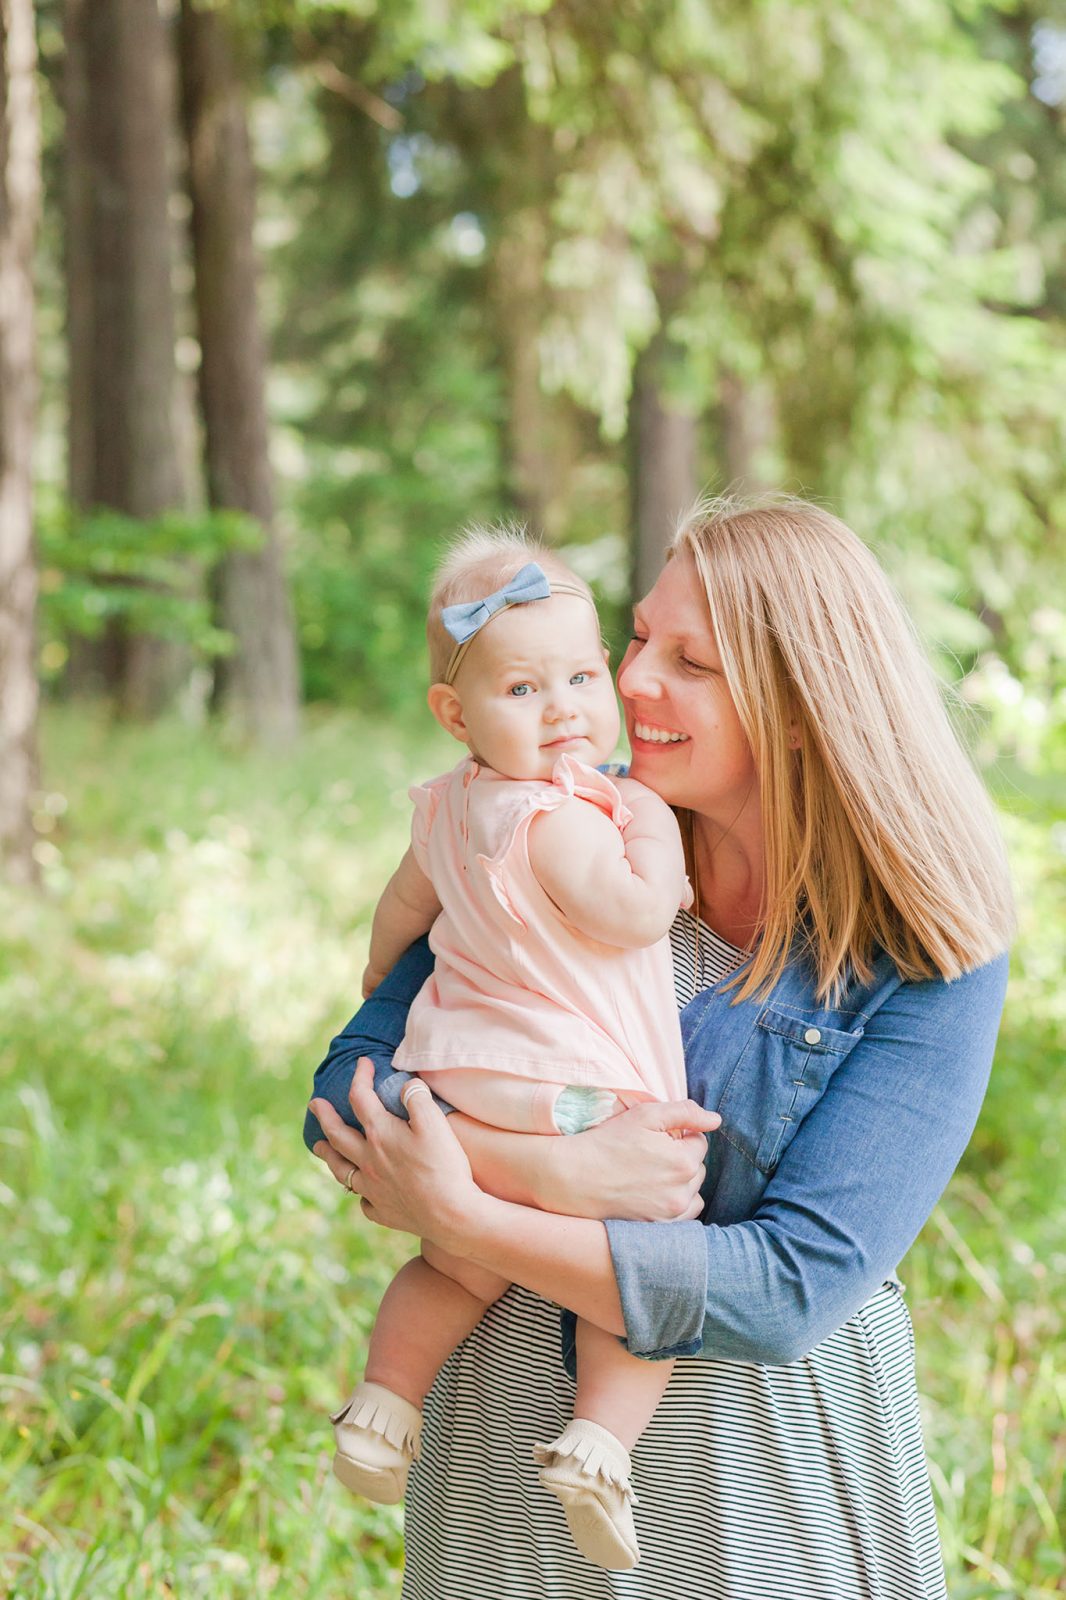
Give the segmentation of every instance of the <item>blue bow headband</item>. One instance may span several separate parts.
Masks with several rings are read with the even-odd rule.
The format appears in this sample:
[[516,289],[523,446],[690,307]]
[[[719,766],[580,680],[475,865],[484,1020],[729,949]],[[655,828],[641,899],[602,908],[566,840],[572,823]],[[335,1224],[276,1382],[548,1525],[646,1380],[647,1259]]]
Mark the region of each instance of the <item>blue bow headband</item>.
[[558,581],[552,586],[538,563],[530,562],[521,568],[507,584],[484,598],[443,607],[440,622],[456,642],[443,681],[449,685],[453,682],[459,666],[470,644],[477,634],[496,614],[512,606],[550,598],[553,593],[572,593],[588,599],[587,592],[573,584]]

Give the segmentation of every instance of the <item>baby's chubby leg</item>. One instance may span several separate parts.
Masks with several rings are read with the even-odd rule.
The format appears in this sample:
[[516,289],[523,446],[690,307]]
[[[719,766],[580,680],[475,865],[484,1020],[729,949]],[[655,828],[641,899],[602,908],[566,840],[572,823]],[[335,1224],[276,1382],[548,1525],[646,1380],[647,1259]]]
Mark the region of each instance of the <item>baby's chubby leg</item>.
[[594,1126],[619,1112],[626,1103],[625,1096],[606,1089],[535,1080],[494,1071],[466,1068],[449,1068],[418,1074],[433,1092],[459,1110],[494,1127],[516,1132],[554,1135],[575,1133]]
[[421,1256],[407,1263],[398,1273],[384,1295],[371,1338],[364,1381],[382,1385],[420,1409],[443,1361],[477,1324],[486,1309],[509,1287],[508,1281],[423,1242]]
[[667,1386],[674,1364],[672,1360],[648,1361],[639,1359],[624,1348],[614,1336],[580,1319],[576,1331],[577,1375],[574,1416],[607,1428],[630,1452],[650,1421]]
[[332,1470],[347,1488],[378,1503],[393,1504],[404,1497],[410,1463],[418,1457],[422,1427],[422,1404],[438,1370],[452,1349],[472,1330],[485,1310],[508,1286],[505,1280],[449,1256],[424,1242],[421,1256],[401,1269],[386,1292],[373,1331],[365,1376],[333,1419],[337,1447]]

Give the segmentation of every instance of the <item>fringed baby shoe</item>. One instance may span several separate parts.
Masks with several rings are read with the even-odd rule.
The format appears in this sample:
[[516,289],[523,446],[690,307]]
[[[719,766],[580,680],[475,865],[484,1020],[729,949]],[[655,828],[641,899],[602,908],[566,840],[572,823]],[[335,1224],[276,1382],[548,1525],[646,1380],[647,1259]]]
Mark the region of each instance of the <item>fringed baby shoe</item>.
[[410,1462],[418,1459],[423,1418],[421,1410],[380,1384],[359,1382],[345,1406],[332,1416],[336,1445],[332,1466],[334,1475],[351,1491],[379,1504],[396,1504],[404,1498]]
[[630,1484],[630,1456],[619,1440],[608,1430],[592,1422],[574,1418],[559,1438],[546,1445],[534,1445],[533,1454],[541,1469],[538,1481],[561,1501],[574,1544],[588,1560],[605,1569],[623,1571],[637,1566],[640,1556],[632,1510],[637,1501]]

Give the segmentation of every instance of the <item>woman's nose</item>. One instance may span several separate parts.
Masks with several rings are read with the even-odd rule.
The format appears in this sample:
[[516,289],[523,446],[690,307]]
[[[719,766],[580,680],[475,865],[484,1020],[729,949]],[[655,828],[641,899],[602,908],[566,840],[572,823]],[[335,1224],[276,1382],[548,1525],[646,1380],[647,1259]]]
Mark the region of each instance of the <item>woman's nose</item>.
[[639,649],[635,642],[631,642],[622,659],[616,679],[619,694],[626,700],[650,700],[658,698],[661,690],[647,646]]

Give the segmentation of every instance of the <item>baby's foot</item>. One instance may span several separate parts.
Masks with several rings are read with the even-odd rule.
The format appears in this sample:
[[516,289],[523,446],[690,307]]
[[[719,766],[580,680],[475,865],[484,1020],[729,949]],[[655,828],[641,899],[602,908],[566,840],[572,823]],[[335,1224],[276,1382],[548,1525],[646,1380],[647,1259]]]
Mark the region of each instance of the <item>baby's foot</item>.
[[351,1491],[379,1504],[393,1504],[403,1500],[411,1461],[418,1459],[422,1422],[422,1411],[380,1384],[359,1382],[345,1406],[332,1416],[336,1445],[332,1466],[335,1476]]
[[632,1511],[636,1499],[630,1484],[630,1456],[619,1440],[607,1430],[585,1419],[573,1419],[559,1438],[546,1445],[534,1445],[533,1456],[541,1467],[538,1481],[561,1501],[573,1541],[586,1558],[604,1569],[623,1571],[637,1566],[640,1557]]

